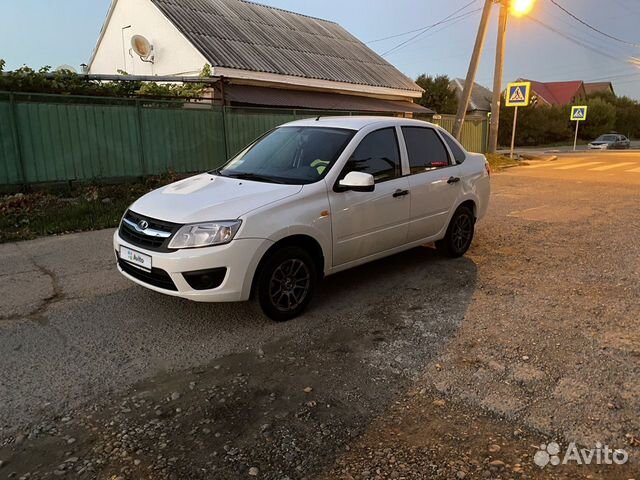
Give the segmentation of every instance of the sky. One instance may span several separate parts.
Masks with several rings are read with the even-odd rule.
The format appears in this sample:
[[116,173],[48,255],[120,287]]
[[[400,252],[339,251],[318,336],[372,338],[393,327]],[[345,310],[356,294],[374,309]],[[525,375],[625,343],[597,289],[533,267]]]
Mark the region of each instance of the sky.
[[[509,18],[504,75],[504,83],[521,77],[540,81],[561,81],[570,80],[601,81],[612,80],[617,95],[627,95],[640,101],[640,68],[631,64],[629,58],[640,57],[640,33],[637,28],[640,18],[640,0],[555,0],[587,23],[618,40],[600,34],[577,22],[553,4],[551,0],[538,0],[530,17]],[[25,64],[35,68],[45,65],[56,67],[67,63],[79,69],[79,65],[88,62],[111,0],[0,0],[0,58],[6,59],[8,70]],[[337,22],[381,55],[409,39],[418,32],[379,41],[375,40],[428,26],[442,20],[472,0],[258,0],[261,3]],[[483,0],[476,0],[458,15],[472,12],[466,16],[430,29],[384,57],[401,71],[413,78],[420,74],[446,74],[452,77],[465,77],[479,22]],[[476,81],[488,87],[492,87],[498,8],[494,8]]]

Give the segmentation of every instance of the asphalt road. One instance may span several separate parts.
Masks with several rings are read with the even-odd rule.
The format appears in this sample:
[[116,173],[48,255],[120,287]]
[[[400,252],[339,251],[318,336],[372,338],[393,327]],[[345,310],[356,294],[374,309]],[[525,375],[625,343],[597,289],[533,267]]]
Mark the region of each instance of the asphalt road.
[[[515,149],[516,153],[530,153],[534,154],[547,153],[574,153],[572,144],[570,145],[561,145],[550,147],[516,147]],[[615,150],[613,153],[636,151],[640,150],[640,142],[636,141],[631,142],[630,150]],[[579,153],[590,152],[594,152],[593,150],[589,150],[587,144],[578,144],[576,148],[575,152]],[[498,151],[500,153],[506,154],[508,155],[510,151],[507,147]],[[612,152],[605,151],[605,153],[610,153]],[[599,153],[603,151],[595,151]]]
[[543,476],[532,462],[531,444],[552,440],[588,444],[598,441],[631,451],[631,464],[614,470],[576,470],[576,477],[631,479],[639,469],[640,353],[640,216],[640,155],[633,152],[560,155],[556,161],[534,162],[494,174],[492,204],[467,257],[453,261],[440,258],[429,248],[416,249],[333,277],[324,282],[307,315],[282,325],[269,322],[253,304],[202,305],[159,295],[128,283],[116,273],[108,230],[0,246],[0,472],[42,478],[78,470],[88,478],[136,478],[152,474],[157,478],[235,478],[255,474],[263,478],[431,478],[476,477],[510,478],[521,469],[534,478],[556,478],[546,469]]

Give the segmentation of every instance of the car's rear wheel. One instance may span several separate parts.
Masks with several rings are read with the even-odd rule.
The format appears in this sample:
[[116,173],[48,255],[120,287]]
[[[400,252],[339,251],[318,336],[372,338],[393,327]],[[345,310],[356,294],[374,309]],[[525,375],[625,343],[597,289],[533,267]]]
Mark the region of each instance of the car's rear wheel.
[[317,280],[317,272],[315,264],[312,258],[304,249],[294,246],[288,246],[280,249],[271,254],[264,263],[259,273],[257,288],[258,300],[262,309],[267,316],[276,321],[285,321],[300,315],[307,307],[311,299]]
[[468,207],[462,204],[455,212],[449,224],[445,237],[441,240],[436,242],[436,246],[439,251],[445,255],[454,258],[464,255],[469,248],[473,240],[475,225],[475,217],[472,210]]

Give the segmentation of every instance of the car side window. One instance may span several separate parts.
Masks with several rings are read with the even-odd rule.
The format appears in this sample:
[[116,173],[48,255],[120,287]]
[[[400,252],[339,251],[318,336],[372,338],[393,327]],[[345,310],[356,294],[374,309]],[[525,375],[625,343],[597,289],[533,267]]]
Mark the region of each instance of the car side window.
[[347,163],[341,177],[342,178],[348,173],[352,171],[364,172],[373,175],[376,183],[396,178],[401,176],[399,147],[396,135],[395,128],[391,127],[382,129],[369,133],[360,143]]
[[449,147],[457,163],[463,163],[466,158],[466,154],[454,139],[448,133],[442,132],[442,136]]
[[431,128],[425,127],[402,127],[402,130],[407,149],[411,174],[421,173],[438,168],[446,167],[450,165],[449,156],[447,150],[435,131]]

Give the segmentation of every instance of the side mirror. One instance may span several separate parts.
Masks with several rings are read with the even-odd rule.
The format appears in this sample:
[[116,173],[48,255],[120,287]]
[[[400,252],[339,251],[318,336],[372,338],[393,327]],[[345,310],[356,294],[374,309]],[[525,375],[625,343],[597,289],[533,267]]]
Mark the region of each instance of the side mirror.
[[346,175],[343,179],[338,182],[338,184],[341,190],[350,190],[360,192],[372,192],[375,188],[375,181],[373,175],[362,172],[352,171]]

